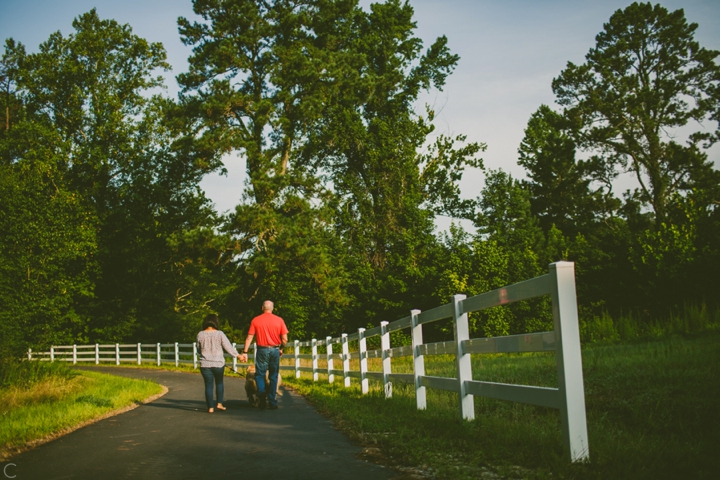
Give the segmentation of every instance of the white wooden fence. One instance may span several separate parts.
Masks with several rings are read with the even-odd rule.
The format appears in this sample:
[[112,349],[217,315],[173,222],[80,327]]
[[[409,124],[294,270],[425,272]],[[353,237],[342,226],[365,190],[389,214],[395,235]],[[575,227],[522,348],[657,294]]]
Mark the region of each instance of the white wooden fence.
[[[34,352],[28,349],[28,359],[44,361],[66,361],[75,364],[79,362],[91,362],[97,364],[104,362],[111,362],[117,365],[124,363],[135,363],[139,365],[151,363],[159,366],[165,363],[171,363],[177,366],[181,364],[192,364],[194,368],[198,368],[198,352],[196,343],[186,344],[177,343],[137,344],[119,344],[73,345],[63,346],[52,346],[48,352]],[[225,354],[225,358],[232,361],[234,370],[239,366],[250,364],[238,364],[236,357]],[[248,358],[254,358],[254,354],[250,354]],[[236,347],[235,342],[232,347]]]
[[[392,398],[392,382],[415,384],[417,409],[427,409],[426,388],[434,388],[458,393],[460,415],[467,420],[475,419],[474,396],[479,396],[560,409],[563,438],[568,459],[573,462],[589,459],[589,453],[574,270],[573,262],[558,262],[550,265],[548,274],[523,282],[468,298],[464,295],[455,295],[450,303],[426,311],[412,310],[408,316],[392,322],[381,322],[380,326],[322,340],[294,341],[294,353],[286,356],[294,360],[293,365],[281,365],[281,370],[293,370],[298,379],[303,371],[311,373],[315,382],[322,372],[330,382],[341,376],[346,387],[350,386],[351,378],[359,379],[362,393],[369,393],[369,378],[382,382],[386,398]],[[544,295],[551,295],[554,331],[490,338],[469,338],[468,313],[532,298]],[[508,384],[473,380],[470,354],[476,354],[555,351],[558,377],[558,388]],[[148,363],[153,362],[174,361],[175,365],[190,363],[197,369],[197,352],[195,344],[167,344],[100,345],[53,347],[50,352],[36,353],[28,352],[29,360],[34,355],[40,359],[98,363],[103,361]],[[425,376],[425,355],[455,355],[457,378]],[[422,325],[445,319],[454,319],[454,341],[423,344]],[[391,348],[390,332],[411,329],[412,345]],[[413,356],[413,373],[392,373],[392,358]],[[382,372],[368,371],[368,358],[382,358]],[[367,350],[367,338],[380,336],[380,350]],[[350,370],[350,359],[358,359],[359,370]],[[318,361],[322,356],[326,362],[326,369],[319,369]],[[349,341],[358,343],[357,351],[350,352]],[[300,348],[311,348],[311,354],[300,354]],[[326,353],[318,354],[318,346],[326,346]],[[310,361],[311,366],[302,366],[301,360]],[[341,362],[342,368],[335,368],[335,360]],[[237,360],[233,358],[233,367],[238,368]],[[334,352],[334,346],[339,346],[340,352]]]

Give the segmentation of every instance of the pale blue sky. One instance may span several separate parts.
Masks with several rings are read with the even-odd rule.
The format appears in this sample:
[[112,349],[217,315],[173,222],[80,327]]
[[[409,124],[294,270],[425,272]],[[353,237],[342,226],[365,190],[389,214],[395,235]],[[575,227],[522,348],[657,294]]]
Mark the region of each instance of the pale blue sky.
[[[529,116],[543,103],[552,105],[554,101],[550,84],[568,62],[582,63],[588,50],[594,46],[594,38],[614,11],[629,5],[630,1],[604,0],[492,0],[413,0],[418,28],[417,33],[428,46],[439,34],[448,36],[450,49],[461,58],[455,73],[449,78],[444,91],[424,96],[421,102],[433,104],[437,113],[437,133],[466,134],[469,140],[488,143],[488,150],[482,156],[489,168],[501,168],[521,178],[523,171],[516,163],[518,147]],[[151,41],[160,41],[165,45],[173,71],[167,76],[170,95],[178,92],[173,76],[185,70],[189,48],[180,43],[176,22],[178,16],[193,17],[191,0],[0,0],[0,38],[14,37],[32,51],[54,31],[59,30],[65,35],[72,31],[71,22],[74,17],[95,7],[102,18],[111,18],[131,25],[135,33]],[[720,50],[720,0],[662,0],[661,4],[671,10],[683,8],[689,21],[699,23],[696,38],[703,47]],[[237,158],[228,158],[226,163],[229,173],[227,177],[211,176],[203,181],[203,187],[221,212],[233,208],[240,198],[244,175],[244,162]],[[482,174],[469,171],[461,185],[464,197],[475,198],[482,186]],[[720,147],[710,151],[710,158],[720,166]],[[627,180],[620,188],[632,188],[632,182]],[[439,226],[444,227],[448,222],[440,219]]]

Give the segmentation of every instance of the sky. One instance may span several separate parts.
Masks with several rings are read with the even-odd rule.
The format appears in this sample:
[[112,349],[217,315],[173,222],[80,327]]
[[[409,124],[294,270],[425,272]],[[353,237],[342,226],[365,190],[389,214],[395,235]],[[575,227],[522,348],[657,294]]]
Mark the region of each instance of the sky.
[[[517,178],[525,177],[523,169],[517,165],[517,151],[530,115],[542,104],[555,105],[550,82],[571,62],[581,64],[590,48],[595,47],[595,37],[616,10],[626,8],[631,1],[603,0],[411,0],[417,24],[416,34],[427,47],[439,36],[447,35],[450,50],[461,57],[458,65],[443,89],[422,96],[416,109],[423,113],[426,102],[436,111],[436,134],[467,135],[468,141],[487,143],[488,149],[481,155],[487,168],[505,170]],[[191,0],[0,0],[0,38],[12,37],[33,52],[53,32],[59,30],[65,35],[72,33],[72,19],[94,7],[101,18],[111,18],[131,25],[135,34],[165,46],[173,71],[166,74],[169,95],[176,96],[178,89],[174,76],[186,70],[190,48],[181,43],[177,30],[177,17],[194,18]],[[670,10],[683,8],[688,21],[700,24],[694,38],[705,48],[720,50],[720,0],[660,0],[661,4]],[[228,176],[210,175],[200,184],[220,212],[231,210],[239,202],[245,178],[245,164],[239,156],[231,155],[225,159]],[[463,197],[476,199],[484,183],[481,171],[469,170],[460,184]],[[717,168],[720,164],[720,146],[716,145],[708,153]],[[635,186],[630,177],[619,180],[616,191]],[[452,219],[438,218],[437,225],[440,230],[446,229]],[[370,0],[360,0],[365,8]]]

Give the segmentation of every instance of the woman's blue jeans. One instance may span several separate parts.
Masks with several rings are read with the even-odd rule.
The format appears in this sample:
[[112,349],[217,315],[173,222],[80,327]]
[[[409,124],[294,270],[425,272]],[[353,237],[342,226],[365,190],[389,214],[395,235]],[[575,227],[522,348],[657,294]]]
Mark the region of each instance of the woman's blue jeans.
[[208,409],[211,408],[215,408],[216,404],[213,399],[213,382],[215,385],[217,399],[217,403],[222,403],[224,399],[224,385],[223,381],[224,367],[201,367],[200,370],[202,376],[205,384],[205,396]]
[[[279,365],[279,358],[280,360],[279,350],[275,348],[258,348],[255,359],[255,363],[256,371],[255,378],[257,385],[259,394],[267,392],[268,402],[270,406],[277,406],[277,400],[276,395],[278,379]],[[269,385],[265,386],[265,372],[269,371]]]

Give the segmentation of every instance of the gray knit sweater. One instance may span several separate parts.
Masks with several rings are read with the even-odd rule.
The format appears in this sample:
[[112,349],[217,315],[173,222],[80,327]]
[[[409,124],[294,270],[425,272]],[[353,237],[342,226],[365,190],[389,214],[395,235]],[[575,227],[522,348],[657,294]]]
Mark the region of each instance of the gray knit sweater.
[[222,367],[226,364],[223,353],[223,349],[236,358],[238,354],[237,350],[233,347],[224,333],[218,330],[212,330],[210,331],[204,330],[199,332],[197,336],[198,352],[200,359],[200,368],[217,367]]

